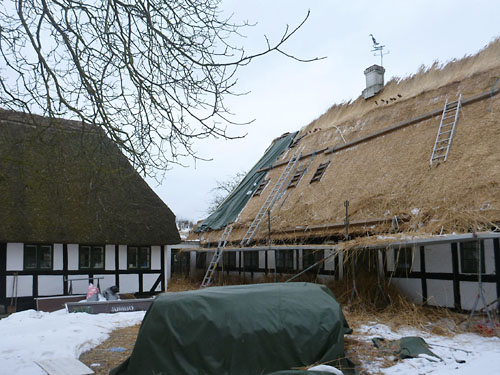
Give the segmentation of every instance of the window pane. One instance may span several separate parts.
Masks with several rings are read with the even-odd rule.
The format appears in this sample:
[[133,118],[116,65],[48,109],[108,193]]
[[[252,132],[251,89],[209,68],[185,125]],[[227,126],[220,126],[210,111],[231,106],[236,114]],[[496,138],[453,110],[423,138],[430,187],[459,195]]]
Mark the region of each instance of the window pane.
[[104,248],[101,246],[96,246],[92,248],[91,260],[92,258],[92,268],[100,269],[104,268]]
[[138,264],[137,262],[138,252],[138,248],[136,247],[128,247],[127,256],[127,260],[128,268],[137,268]]
[[413,256],[412,255],[412,249],[410,248],[403,248],[395,250],[394,255],[395,253],[395,258],[396,270],[407,271],[405,272],[410,272],[412,265]]
[[294,266],[293,261],[293,251],[289,250],[277,250],[277,269],[283,271],[288,271],[293,270]]
[[39,268],[44,269],[48,269],[52,268],[52,255],[51,246],[39,246],[39,253],[40,257],[39,264]]
[[139,267],[142,268],[150,268],[150,248],[148,247],[142,247],[140,248],[139,257]]
[[245,252],[244,253],[244,267],[246,271],[253,271],[258,269],[259,267],[259,255],[258,251],[247,251]]
[[[196,268],[198,269],[202,269],[206,268],[206,264],[207,254],[206,252],[197,252],[196,255]],[[212,253],[211,256],[213,255]]]
[[80,246],[79,255],[79,267],[84,269],[89,268],[90,268],[90,247],[88,246]]
[[228,270],[235,269],[236,267],[236,252],[232,251],[228,251],[223,253],[223,257],[224,267],[225,268]]
[[[478,273],[479,259],[479,253],[477,247],[477,241],[471,241],[467,242],[460,243],[461,271],[463,273],[476,274]],[[484,248],[484,244],[482,240],[481,243],[481,272],[484,273],[485,271]]]
[[25,246],[24,255],[24,265],[26,269],[33,269],[37,268],[37,250],[36,252],[37,247],[33,245],[27,245]]

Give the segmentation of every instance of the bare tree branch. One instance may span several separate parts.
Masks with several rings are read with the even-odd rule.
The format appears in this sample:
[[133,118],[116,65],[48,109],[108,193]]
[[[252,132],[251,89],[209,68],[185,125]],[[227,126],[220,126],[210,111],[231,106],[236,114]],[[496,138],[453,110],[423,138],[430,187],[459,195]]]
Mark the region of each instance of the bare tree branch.
[[248,55],[242,47],[231,44],[250,23],[237,24],[222,16],[218,0],[4,0],[0,5],[0,108],[40,114],[52,118],[62,117],[79,120],[98,128],[118,145],[137,170],[150,176],[169,167],[171,163],[181,163],[184,156],[198,157],[193,147],[193,140],[210,137],[239,138],[228,133],[229,126],[238,124],[230,120],[230,113],[224,104],[226,97],[241,94],[235,91],[237,69],[261,56],[275,52],[299,61],[314,61],[319,59],[301,59],[283,50],[285,44],[307,20],[309,13],[296,28],[287,27],[279,40],[273,44],[268,38],[262,51]]

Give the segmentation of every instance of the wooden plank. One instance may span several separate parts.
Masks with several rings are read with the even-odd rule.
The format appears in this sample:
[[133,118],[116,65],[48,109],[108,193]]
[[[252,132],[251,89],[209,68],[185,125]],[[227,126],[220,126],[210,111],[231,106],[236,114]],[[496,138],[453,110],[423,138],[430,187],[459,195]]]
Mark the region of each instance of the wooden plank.
[[134,299],[111,301],[79,302],[81,303],[75,302],[66,303],[67,312],[85,312],[90,314],[107,313],[127,312],[138,311],[146,311],[151,305],[154,299],[152,298],[146,298],[144,299]]
[[52,358],[54,359],[49,359],[34,361],[39,366],[49,375],[85,375],[94,374],[94,371],[81,362],[75,358]]

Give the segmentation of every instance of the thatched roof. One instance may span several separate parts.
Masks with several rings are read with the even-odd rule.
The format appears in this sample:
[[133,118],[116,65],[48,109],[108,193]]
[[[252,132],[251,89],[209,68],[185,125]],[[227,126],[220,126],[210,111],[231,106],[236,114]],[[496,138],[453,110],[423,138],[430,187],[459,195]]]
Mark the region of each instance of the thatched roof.
[[[290,241],[302,241],[308,238],[336,238],[344,234],[345,200],[349,201],[350,232],[358,236],[387,233],[393,230],[408,233],[429,234],[490,230],[500,224],[500,94],[500,39],[476,55],[451,62],[444,66],[433,66],[405,79],[393,79],[373,98],[365,100],[361,97],[351,103],[335,105],[323,115],[302,129],[296,138],[300,140],[295,147],[304,147],[303,154],[310,155],[302,159],[300,165],[308,169],[297,186],[287,190],[272,212],[272,238]],[[461,111],[448,159],[436,167],[430,167],[430,160],[445,100],[455,101],[460,93],[467,102]],[[260,195],[252,198],[240,214],[233,228],[231,240],[236,241],[242,238],[271,190],[269,187]],[[271,178],[271,185],[278,179],[293,151],[289,151],[281,157],[265,178]],[[310,183],[319,165],[330,162],[321,180]],[[199,237],[206,242],[216,242],[221,232],[213,231]],[[267,233],[267,223],[254,238],[265,240]]]
[[0,242],[97,243],[151,245],[178,243],[180,239],[175,223],[175,216],[166,205],[151,189],[132,167],[114,143],[91,127],[74,121],[62,120],[50,120],[37,116],[30,116],[16,112],[0,110]]

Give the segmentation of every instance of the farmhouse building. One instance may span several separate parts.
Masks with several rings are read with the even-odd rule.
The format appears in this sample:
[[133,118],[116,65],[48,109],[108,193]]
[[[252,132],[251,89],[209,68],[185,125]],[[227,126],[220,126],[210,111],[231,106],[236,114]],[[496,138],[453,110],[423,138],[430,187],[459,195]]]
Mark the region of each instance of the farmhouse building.
[[104,289],[113,285],[119,286],[120,292],[143,294],[166,290],[167,265],[166,258],[167,245],[181,242],[175,224],[175,216],[132,167],[116,145],[94,128],[75,121],[48,119],[0,109],[0,309],[17,302],[17,309],[34,308],[34,298],[87,293],[89,279]]
[[[348,103],[333,106],[323,115],[295,133],[287,134],[277,139],[256,166],[215,212],[198,226],[191,239],[197,239],[207,255],[197,251],[196,263],[203,275],[215,249],[223,249],[218,269],[250,276],[276,272],[294,274],[323,259],[315,271],[322,277],[343,278],[350,269],[345,261],[355,253],[370,253],[378,269],[415,302],[467,310],[472,308],[478,289],[479,273],[488,304],[500,297],[500,86],[500,40],[496,40],[476,55],[452,61],[443,66],[436,64],[404,79],[394,78],[383,87]],[[385,70],[371,67],[382,75]]]

